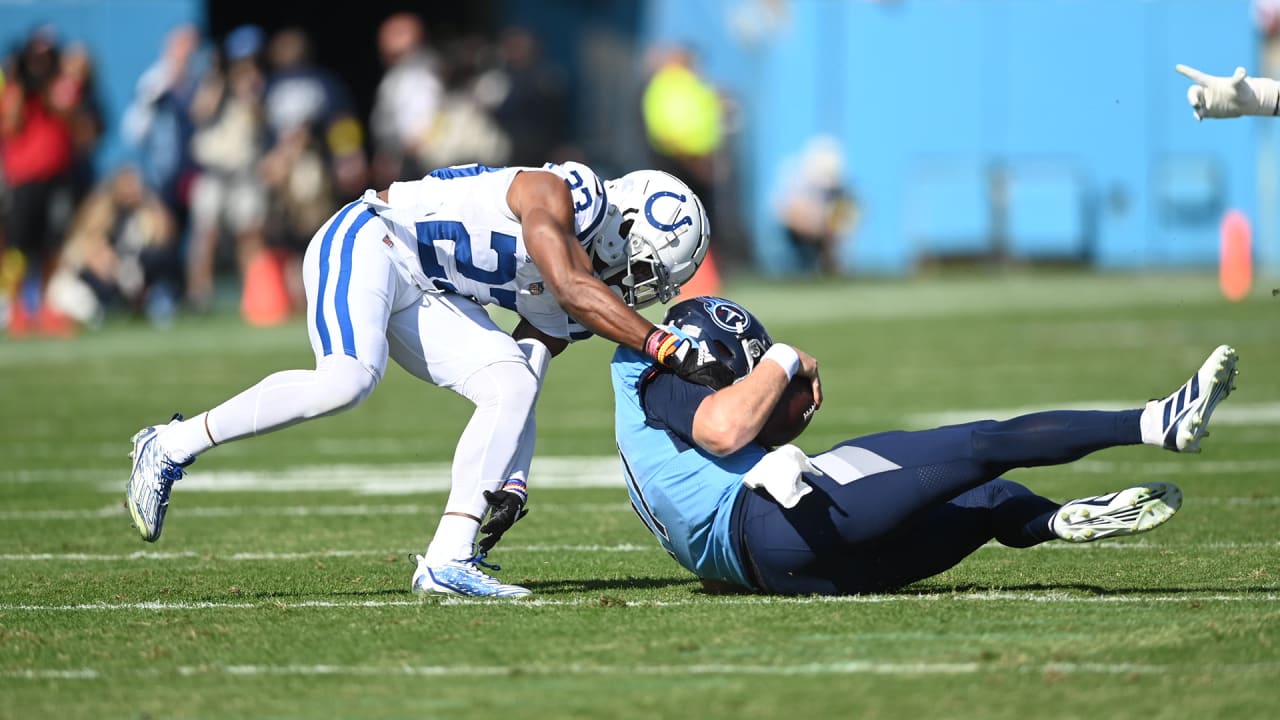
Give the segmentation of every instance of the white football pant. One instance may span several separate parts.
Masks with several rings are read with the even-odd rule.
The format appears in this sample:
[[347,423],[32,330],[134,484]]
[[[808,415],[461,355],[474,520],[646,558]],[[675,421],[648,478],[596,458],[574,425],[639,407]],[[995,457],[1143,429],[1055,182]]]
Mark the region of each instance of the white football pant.
[[[454,458],[452,490],[445,510],[482,517],[487,508],[482,492],[499,488],[511,470],[525,424],[532,412],[539,382],[517,343],[493,323],[482,306],[467,298],[451,294],[424,293],[398,268],[384,242],[387,232],[382,222],[359,201],[345,207],[316,232],[305,253],[303,264],[308,330],[316,361],[315,370],[288,370],[274,374],[207,413],[208,434],[218,443],[273,431],[305,420],[352,408],[367,398],[384,374],[388,355],[417,378],[456,392],[474,402],[477,408],[460,438]],[[424,396],[422,414],[433,413],[429,396]]]

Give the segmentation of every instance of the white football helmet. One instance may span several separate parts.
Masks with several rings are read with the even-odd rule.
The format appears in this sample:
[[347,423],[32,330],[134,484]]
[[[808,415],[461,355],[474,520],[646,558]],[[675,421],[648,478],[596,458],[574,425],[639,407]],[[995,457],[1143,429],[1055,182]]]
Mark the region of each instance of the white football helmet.
[[709,221],[702,202],[682,181],[667,173],[656,170],[640,170],[605,182],[605,192],[608,202],[604,222],[589,249],[596,274],[633,308],[642,308],[657,302],[667,303],[677,295],[680,286],[691,279],[707,253],[709,241]]

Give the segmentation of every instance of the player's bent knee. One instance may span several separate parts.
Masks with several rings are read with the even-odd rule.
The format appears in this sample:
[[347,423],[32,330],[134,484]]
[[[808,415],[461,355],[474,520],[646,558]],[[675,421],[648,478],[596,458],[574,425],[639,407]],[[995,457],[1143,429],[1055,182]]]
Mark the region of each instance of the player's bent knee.
[[512,362],[498,362],[479,370],[463,385],[462,394],[479,407],[498,406],[505,412],[516,414],[526,414],[532,410],[538,393],[539,385],[536,377],[526,363]]
[[376,386],[378,379],[364,364],[355,359],[345,355],[330,355],[322,361],[316,371],[321,378],[313,398],[312,417],[340,412],[353,408],[368,398]]

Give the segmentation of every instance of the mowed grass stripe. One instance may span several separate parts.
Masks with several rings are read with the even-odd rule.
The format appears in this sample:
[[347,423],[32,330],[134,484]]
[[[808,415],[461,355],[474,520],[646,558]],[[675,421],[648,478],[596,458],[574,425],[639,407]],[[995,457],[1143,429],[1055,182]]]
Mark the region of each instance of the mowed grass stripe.
[[[1149,448],[1119,448],[1058,469],[1019,471],[1013,478],[1055,499],[1104,492],[1145,480],[1174,480],[1186,491],[1185,519],[1149,536],[1085,545],[1049,544],[1024,556],[986,548],[939,578],[884,596],[832,599],[708,595],[649,537],[629,506],[614,452],[607,342],[589,341],[556,359],[539,402],[539,456],[599,461],[599,489],[559,489],[556,484],[585,474],[577,464],[534,477],[533,515],[497,551],[535,595],[524,602],[415,597],[401,549],[425,540],[443,510],[450,461],[471,407],[464,399],[421,383],[393,367],[374,396],[354,411],[213,451],[175,488],[172,535],[156,546],[138,542],[122,506],[129,435],[140,426],[214,405],[271,371],[312,364],[301,323],[257,333],[234,317],[180,324],[167,334],[126,327],[55,345],[14,344],[0,361],[11,381],[0,451],[0,552],[34,557],[0,564],[8,579],[0,599],[0,686],[13,711],[29,717],[527,717],[681,717],[692,712],[707,720],[808,716],[1027,718],[1047,710],[1074,717],[1121,707],[1140,717],[1267,717],[1274,716],[1280,640],[1280,534],[1275,533],[1280,494],[1274,403],[1280,402],[1275,298],[1227,304],[1208,272],[1187,295],[1183,277],[1032,277],[1008,284],[1001,273],[958,282],[810,284],[746,288],[740,294],[778,340],[793,343],[821,359],[829,404],[801,440],[811,453],[843,440],[950,409],[973,414],[1110,399],[1121,408],[1173,389],[1218,342],[1233,342],[1243,356],[1239,391],[1216,412],[1203,456],[1187,457]],[[476,693],[496,672],[510,692]],[[425,485],[423,467],[439,473],[436,486]]]
[[352,676],[501,677],[513,674],[550,676],[647,675],[667,676],[746,675],[791,676],[869,674],[880,675],[975,674],[988,672],[1054,675],[1066,674],[1117,675],[1180,673],[1210,674],[1217,673],[1271,673],[1280,667],[1280,663],[1183,664],[1119,663],[1072,663],[1060,662],[1017,664],[965,662],[886,662],[870,660],[857,660],[831,663],[809,663],[794,665],[768,665],[727,663],[611,666],[592,664],[547,664],[511,666],[495,665],[339,665],[325,664],[303,665],[182,665],[167,671],[110,673],[88,668],[64,670],[21,670],[0,672],[0,678],[43,680],[92,680],[117,676],[142,677],[223,675],[239,677],[272,676]]

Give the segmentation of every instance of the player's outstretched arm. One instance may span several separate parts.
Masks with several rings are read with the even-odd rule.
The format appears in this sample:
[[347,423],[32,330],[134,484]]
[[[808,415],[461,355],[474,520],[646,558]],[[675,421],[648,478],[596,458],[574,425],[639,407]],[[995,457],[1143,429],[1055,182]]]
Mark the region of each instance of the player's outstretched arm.
[[636,349],[642,349],[645,338],[654,325],[626,305],[593,274],[589,258],[574,236],[572,197],[568,188],[557,175],[541,172],[522,172],[513,181],[508,192],[508,204],[520,220],[526,246],[535,265],[562,308],[588,329],[617,343]]
[[543,172],[522,172],[512,183],[508,193],[508,204],[521,222],[525,244],[534,264],[562,309],[591,331],[617,343],[646,353],[687,379],[720,388],[732,382],[732,371],[689,341],[680,339],[657,327],[626,304],[593,273],[590,259],[574,235],[572,195],[559,176]]
[[1209,75],[1189,66],[1178,64],[1174,70],[1195,82],[1187,89],[1187,98],[1198,121],[1204,118],[1231,118],[1246,115],[1280,115],[1280,82],[1266,78],[1250,78],[1244,67],[1238,67],[1230,77],[1224,77]]
[[694,415],[693,428],[693,440],[702,448],[716,456],[726,456],[744,447],[760,434],[762,428],[792,377],[798,375],[812,379],[815,402],[821,405],[821,388],[816,359],[804,352],[781,343],[775,343],[764,355],[754,369],[740,381],[722,389],[702,401]]

